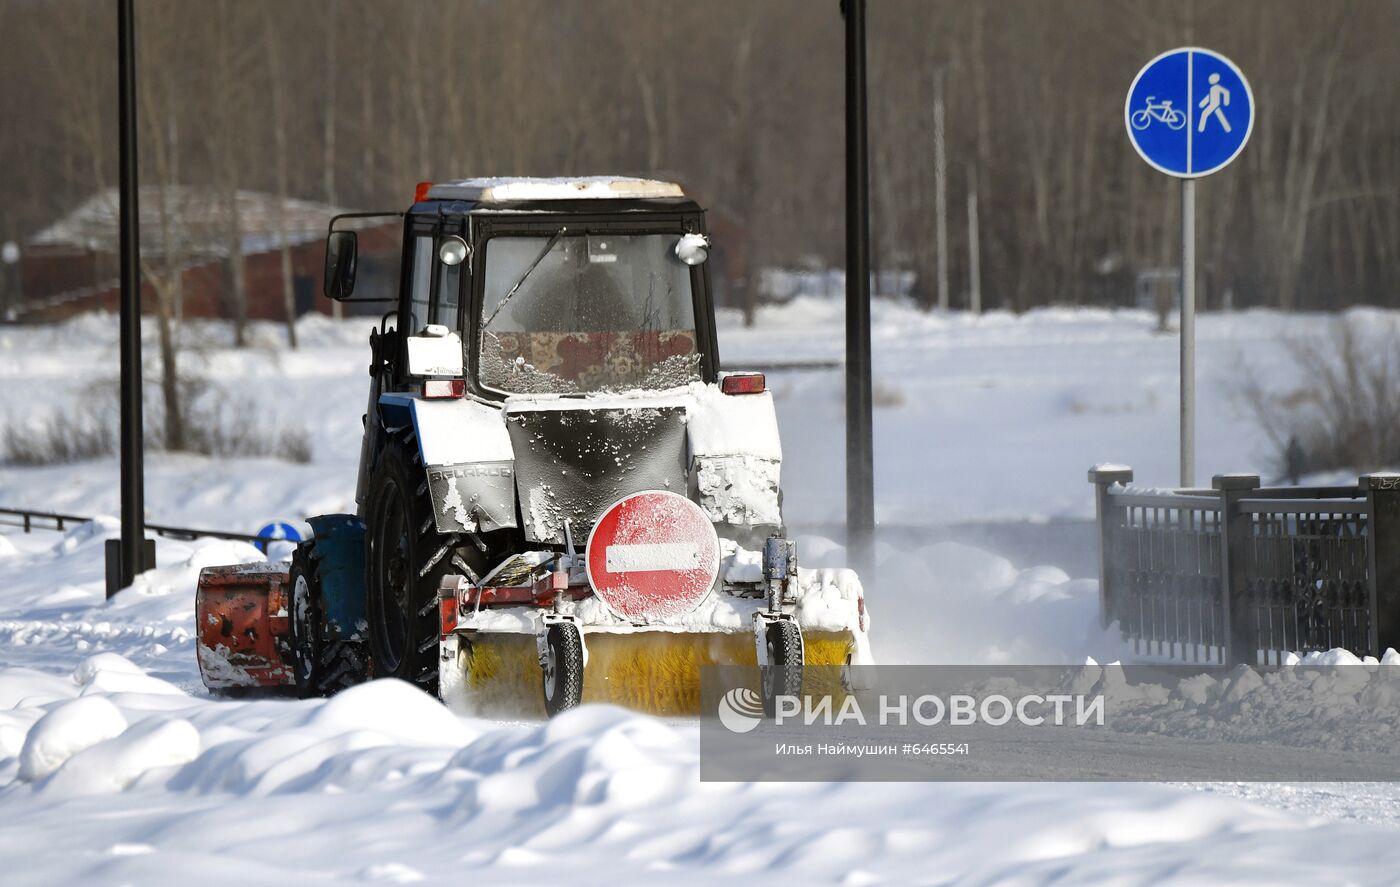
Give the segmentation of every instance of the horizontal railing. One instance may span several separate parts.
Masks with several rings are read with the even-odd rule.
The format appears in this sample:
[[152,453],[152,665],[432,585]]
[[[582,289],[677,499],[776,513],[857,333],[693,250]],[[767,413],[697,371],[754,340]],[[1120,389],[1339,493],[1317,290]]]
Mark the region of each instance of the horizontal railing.
[[1140,655],[1229,664],[1280,663],[1285,653],[1344,648],[1358,655],[1380,656],[1386,647],[1400,646],[1400,474],[1364,475],[1357,486],[1263,488],[1255,475],[1219,475],[1210,490],[1158,490],[1134,488],[1131,468],[1100,465],[1088,475],[1095,485],[1100,549],[1100,612],[1105,627],[1115,623]]
[[[69,525],[78,525],[92,521],[93,517],[38,510],[0,507],[0,526],[10,526],[22,528],[25,533],[40,530],[65,531]],[[147,523],[144,528],[162,537],[185,540],[204,537],[247,542],[261,547],[271,540],[251,534]]]

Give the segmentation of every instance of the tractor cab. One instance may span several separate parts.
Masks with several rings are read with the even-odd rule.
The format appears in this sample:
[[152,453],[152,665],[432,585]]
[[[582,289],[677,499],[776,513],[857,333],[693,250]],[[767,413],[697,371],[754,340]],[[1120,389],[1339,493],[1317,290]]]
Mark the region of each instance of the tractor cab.
[[[395,334],[385,338],[386,391],[420,389],[425,381],[461,382],[466,392],[496,401],[514,394],[573,394],[673,388],[693,381],[714,382],[718,370],[703,211],[674,184],[648,180],[606,177],[578,179],[477,179],[419,186],[414,205],[404,214],[404,248],[397,310],[391,315]],[[326,293],[333,298],[357,301],[365,294],[354,294],[355,232],[332,230],[327,254]]]

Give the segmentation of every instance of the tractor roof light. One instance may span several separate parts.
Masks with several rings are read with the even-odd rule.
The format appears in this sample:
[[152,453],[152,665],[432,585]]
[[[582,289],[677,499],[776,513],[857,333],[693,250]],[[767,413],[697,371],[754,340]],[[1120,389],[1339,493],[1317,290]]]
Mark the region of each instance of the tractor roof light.
[[728,373],[721,377],[720,384],[722,393],[728,395],[757,394],[766,392],[766,379],[764,373]]
[[434,183],[428,181],[424,181],[416,184],[414,196],[414,203],[422,202],[429,199],[429,192]]

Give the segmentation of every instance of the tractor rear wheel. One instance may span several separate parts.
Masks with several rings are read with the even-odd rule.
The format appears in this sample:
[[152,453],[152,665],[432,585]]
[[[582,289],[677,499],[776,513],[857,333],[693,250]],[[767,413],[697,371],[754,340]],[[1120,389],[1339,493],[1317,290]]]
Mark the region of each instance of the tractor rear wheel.
[[392,676],[414,683],[429,693],[436,693],[438,678],[438,639],[439,625],[437,593],[441,579],[452,570],[454,557],[459,561],[465,553],[457,536],[437,533],[425,473],[421,466],[416,446],[400,438],[390,440],[381,452],[370,489],[367,529],[366,598],[374,676]]

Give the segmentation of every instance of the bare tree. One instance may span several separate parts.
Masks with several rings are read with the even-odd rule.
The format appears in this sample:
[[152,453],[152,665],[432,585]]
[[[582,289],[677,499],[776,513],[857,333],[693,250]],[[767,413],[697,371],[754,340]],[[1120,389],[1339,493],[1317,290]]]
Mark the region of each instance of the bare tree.
[[286,208],[289,197],[289,186],[287,130],[289,125],[287,112],[286,85],[287,78],[272,16],[264,15],[262,19],[267,78],[271,106],[276,184],[275,219],[274,224],[278,233],[281,278],[288,344],[291,349],[297,348],[296,320],[296,303],[290,238],[287,225]]

